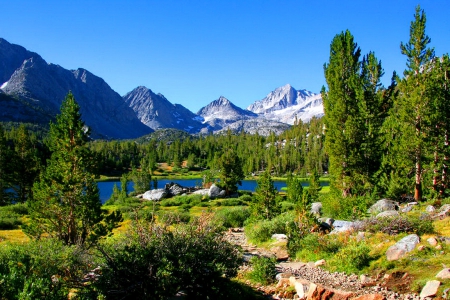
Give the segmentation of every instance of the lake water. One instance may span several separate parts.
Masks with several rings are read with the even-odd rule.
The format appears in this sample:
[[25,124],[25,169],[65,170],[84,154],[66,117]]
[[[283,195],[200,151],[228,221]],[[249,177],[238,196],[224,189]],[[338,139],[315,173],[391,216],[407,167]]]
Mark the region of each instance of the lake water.
[[[201,186],[202,182],[201,178],[196,179],[158,179],[158,184],[157,188],[162,188],[168,183],[174,182],[182,186],[187,187]],[[98,183],[100,194],[100,199],[102,203],[103,203],[111,197],[113,189],[114,183],[120,188],[121,186],[120,181],[103,181]],[[257,184],[256,180],[243,180],[241,186],[237,186],[239,190],[245,190],[254,192],[256,188]],[[274,181],[274,187],[279,191],[284,187],[286,187],[286,181]],[[133,191],[133,183],[129,181],[128,186],[128,192]],[[302,182],[303,187],[309,184],[306,182]],[[325,185],[329,183],[322,182],[321,185]]]

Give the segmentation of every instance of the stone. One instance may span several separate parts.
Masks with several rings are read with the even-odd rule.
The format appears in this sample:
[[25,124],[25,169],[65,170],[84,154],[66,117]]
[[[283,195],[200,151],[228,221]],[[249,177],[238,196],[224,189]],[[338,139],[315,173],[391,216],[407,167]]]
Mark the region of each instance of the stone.
[[436,276],[436,278],[443,279],[450,279],[450,268],[445,268],[439,272]]
[[293,274],[288,272],[283,272],[285,273],[278,273],[275,277],[277,281],[278,279],[278,281],[282,279],[282,278],[286,278],[288,279],[293,276],[294,276]]
[[318,215],[320,216],[322,212],[322,203],[320,202],[315,202],[311,204],[311,213],[316,214],[314,215]]
[[148,200],[154,201],[158,201],[167,197],[168,194],[166,190],[164,189],[153,189],[155,190],[146,191],[143,195],[143,199]]
[[186,191],[182,186],[176,183],[171,183],[167,185],[169,186],[165,189],[168,190],[169,194],[173,195],[174,196],[181,195],[179,194],[184,194]]
[[412,211],[413,207],[414,206],[408,205],[406,206],[401,209],[401,212],[406,213]]
[[434,206],[430,205],[428,205],[425,210],[427,211],[425,212],[432,213],[430,212],[435,212],[436,210]]
[[273,234],[272,237],[272,239],[276,239],[278,241],[287,241],[288,238],[287,237],[285,234]]
[[417,245],[420,241],[420,240],[419,236],[415,234],[412,234],[405,237],[392,246],[388,248],[387,252],[386,253],[387,259],[388,261],[397,260],[404,257],[407,253],[412,251]]
[[278,289],[282,288],[285,289],[290,286],[290,282],[289,278],[280,278],[276,286],[277,290]]
[[438,245],[438,241],[435,239],[437,238],[431,237],[427,239],[427,242],[432,246],[436,246]]
[[204,196],[208,196],[209,192],[209,189],[202,189],[195,191],[191,194],[199,194]]
[[370,286],[374,286],[376,283],[372,278],[363,274],[363,275],[360,276],[360,281],[362,286],[365,287]]
[[337,300],[346,300],[351,299],[354,295],[354,293],[323,286],[318,284],[310,283],[308,291],[306,297],[307,300],[326,300],[330,299]]
[[295,288],[296,292],[299,297],[298,299],[306,299],[307,294],[310,284],[311,283],[306,280],[293,277],[290,277],[289,279],[291,286],[293,286]]
[[316,267],[322,266],[326,264],[326,261],[323,259],[316,261],[315,264]]
[[284,261],[288,260],[289,256],[287,250],[281,247],[272,247],[270,250],[275,256],[278,262],[279,261]]
[[331,233],[337,233],[349,231],[354,229],[356,225],[355,222],[346,221],[340,220],[335,220],[333,224],[334,229],[333,230]]
[[213,199],[219,197],[222,191],[223,190],[219,188],[216,184],[212,184],[209,190],[208,195],[211,199]]
[[381,199],[374,204],[368,209],[368,213],[373,214],[378,214],[378,213],[390,210],[398,210],[399,207],[398,202],[386,199]]
[[387,298],[381,294],[366,294],[355,298],[352,298],[352,300],[384,300]]
[[436,294],[441,283],[442,282],[435,280],[431,280],[433,281],[428,281],[423,288],[420,293],[420,298],[423,299],[427,297],[434,297]]
[[386,210],[388,211],[384,211],[376,215],[376,218],[380,218],[393,217],[399,216],[399,213],[395,210]]

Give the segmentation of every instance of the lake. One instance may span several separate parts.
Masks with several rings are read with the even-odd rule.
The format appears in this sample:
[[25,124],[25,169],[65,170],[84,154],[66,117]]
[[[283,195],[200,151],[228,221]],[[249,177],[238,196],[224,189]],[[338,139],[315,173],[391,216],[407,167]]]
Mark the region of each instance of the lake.
[[[174,182],[182,186],[187,187],[201,186],[202,182],[201,177],[196,179],[158,179],[158,184],[157,188],[162,188],[168,183]],[[113,189],[114,183],[120,188],[121,186],[120,181],[102,181],[97,183],[100,191],[100,199],[102,203],[103,203],[111,197]],[[255,191],[257,184],[256,180],[243,180],[241,186],[238,186],[239,190]],[[286,181],[274,181],[274,187],[279,191],[284,187],[286,187]],[[128,186],[128,192],[133,191],[133,183],[129,181]],[[308,186],[308,182],[302,182],[302,186]],[[321,185],[328,185],[328,182],[321,182]]]

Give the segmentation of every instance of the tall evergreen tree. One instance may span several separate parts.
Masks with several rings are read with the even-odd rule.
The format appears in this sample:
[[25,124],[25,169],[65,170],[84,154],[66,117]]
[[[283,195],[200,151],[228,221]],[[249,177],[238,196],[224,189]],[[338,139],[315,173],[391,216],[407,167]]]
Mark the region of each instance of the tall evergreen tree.
[[358,188],[357,181],[363,181],[362,175],[360,171],[361,159],[361,149],[360,145],[363,137],[363,125],[360,116],[358,101],[362,98],[362,90],[360,77],[361,67],[360,58],[361,52],[350,32],[348,30],[335,36],[331,43],[329,63],[324,65],[325,77],[329,89],[322,88],[322,96],[324,105],[326,132],[325,147],[327,153],[329,157],[329,168],[332,179],[331,183],[333,187],[341,191],[344,197],[353,193]]
[[407,140],[403,139],[403,143],[408,143],[411,150],[410,154],[413,158],[415,166],[415,175],[414,198],[421,201],[423,192],[422,187],[423,164],[426,154],[425,140],[427,135],[428,130],[426,120],[433,108],[424,96],[426,87],[423,82],[422,79],[425,74],[423,69],[426,63],[434,58],[434,49],[427,46],[432,40],[425,34],[426,22],[426,16],[423,10],[418,5],[412,22],[410,26],[410,37],[408,42],[400,45],[401,51],[407,58],[407,68],[404,72],[405,77],[399,83],[400,94],[399,101],[399,110],[400,122],[403,127],[401,130],[406,132]]
[[273,181],[271,177],[269,169],[266,169],[257,180],[257,186],[255,191],[254,200],[252,207],[253,212],[256,217],[261,217],[265,219],[271,219],[279,213],[279,207],[277,201],[277,191],[274,186]]
[[241,160],[233,149],[230,148],[223,153],[220,157],[217,162],[218,175],[220,180],[220,186],[224,187],[227,195],[237,192],[238,188],[237,185],[242,185],[242,181],[245,177],[242,169],[242,164]]
[[[102,213],[98,187],[91,172],[93,165],[92,155],[86,145],[88,138],[85,125],[81,119],[80,108],[70,92],[61,105],[61,112],[56,119],[56,123],[51,123],[50,128],[48,144],[52,154],[47,166],[41,175],[39,181],[34,184],[33,189],[34,198],[28,202],[30,214],[30,225],[23,229],[30,235],[39,239],[44,234],[61,240],[68,244],[82,243],[94,240],[100,236],[107,234],[121,217],[115,214],[105,218]],[[106,220],[111,222],[101,222]]]

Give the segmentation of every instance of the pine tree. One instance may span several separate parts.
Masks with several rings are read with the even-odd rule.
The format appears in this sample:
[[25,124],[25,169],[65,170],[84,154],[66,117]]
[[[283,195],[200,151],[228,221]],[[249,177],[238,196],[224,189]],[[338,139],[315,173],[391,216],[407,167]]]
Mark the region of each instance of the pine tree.
[[261,217],[268,220],[271,219],[279,213],[279,207],[277,201],[277,191],[274,186],[273,181],[270,174],[270,170],[266,169],[257,180],[257,185],[254,196],[254,202],[252,203],[253,213],[256,217]]
[[50,237],[55,237],[63,241],[67,244],[83,243],[87,241],[92,241],[110,232],[120,219],[120,215],[115,213],[106,217],[102,214],[98,188],[91,171],[93,167],[92,155],[87,146],[88,136],[83,122],[81,119],[80,108],[70,92],[61,105],[61,112],[56,119],[56,123],[50,123],[48,145],[52,153],[46,169],[42,173],[39,180],[33,185],[33,199],[28,201],[30,214],[30,224],[24,229],[26,233],[36,238],[40,238],[44,234]]
[[425,139],[428,131],[426,119],[433,108],[425,98],[425,91],[426,87],[423,83],[424,69],[425,64],[434,58],[434,49],[427,47],[431,40],[425,33],[426,23],[426,16],[423,10],[417,5],[413,21],[410,26],[410,37],[408,43],[400,45],[401,51],[407,58],[407,68],[404,72],[404,77],[399,84],[400,93],[399,102],[399,113],[401,126],[403,126],[401,130],[405,133],[402,144],[408,143],[411,150],[410,154],[413,158],[415,166],[415,174],[414,197],[417,201],[422,199],[422,185],[423,165],[426,154]]
[[320,184],[320,177],[316,169],[315,168],[309,177],[309,182],[308,193],[311,199],[311,201],[317,201],[319,197],[319,192],[320,192],[322,188]]
[[363,93],[360,76],[361,68],[360,58],[361,52],[359,48],[355,42],[351,34],[348,30],[335,36],[330,47],[330,56],[329,63],[324,66],[325,73],[328,89],[322,88],[322,96],[324,105],[326,132],[325,146],[329,159],[329,168],[332,179],[331,183],[333,187],[341,191],[344,197],[349,195],[358,190],[358,182],[363,182],[366,180],[361,172],[362,155],[361,152],[361,143],[363,136],[363,121],[360,116],[359,103],[363,97]]
[[242,181],[245,177],[242,169],[242,163],[240,159],[234,150],[230,148],[223,153],[217,161],[217,165],[218,175],[220,180],[220,184],[225,190],[227,195],[237,192],[238,188],[237,185],[242,185]]

